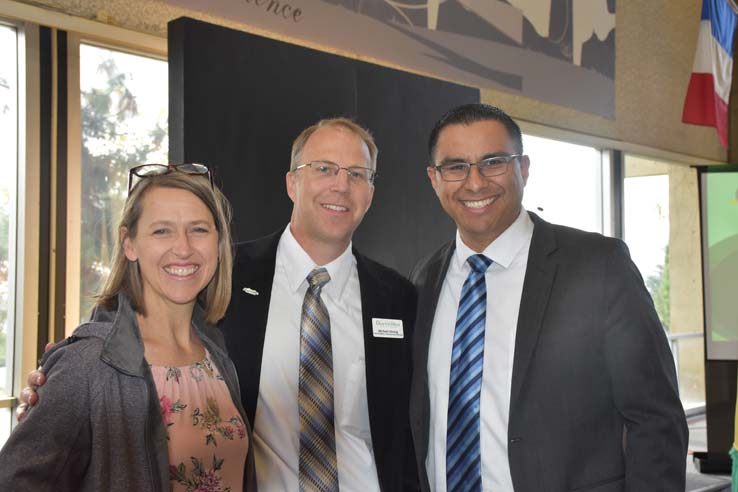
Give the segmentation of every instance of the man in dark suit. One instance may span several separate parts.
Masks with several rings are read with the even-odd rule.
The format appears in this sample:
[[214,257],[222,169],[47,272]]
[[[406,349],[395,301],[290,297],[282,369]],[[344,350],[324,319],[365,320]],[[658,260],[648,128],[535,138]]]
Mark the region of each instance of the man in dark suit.
[[525,492],[582,490],[602,492],[629,491],[684,491],[687,432],[672,356],[648,292],[624,244],[618,240],[548,223],[523,209],[521,204],[530,164],[523,151],[519,126],[503,110],[476,103],[451,110],[438,121],[429,138],[430,165],[427,172],[438,199],[459,228],[455,239],[418,264],[411,278],[418,289],[418,314],[413,345],[414,367],[411,395],[411,422],[422,491],[488,490]]
[[[410,342],[415,312],[415,293],[411,283],[395,272],[367,258],[351,247],[351,236],[371,204],[378,149],[368,132],[350,120],[340,118],[322,121],[304,131],[293,143],[291,168],[286,176],[287,191],[294,204],[290,225],[268,237],[238,245],[234,267],[232,297],[228,312],[220,325],[239,376],[244,407],[253,424],[259,491],[316,490],[303,481],[304,465],[300,456],[303,452],[300,393],[302,382],[301,313],[308,286],[307,276],[318,267],[325,267],[331,278],[320,293],[330,319],[333,384],[335,470],[341,491],[397,491],[418,489],[407,413],[411,373]],[[320,490],[335,490],[330,485]]]

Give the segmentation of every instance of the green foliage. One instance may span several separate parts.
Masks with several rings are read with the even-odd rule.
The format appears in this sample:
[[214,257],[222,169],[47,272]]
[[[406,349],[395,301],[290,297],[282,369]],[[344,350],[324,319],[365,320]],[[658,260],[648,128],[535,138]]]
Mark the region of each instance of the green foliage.
[[647,278],[645,282],[648,289],[653,299],[656,310],[660,320],[665,330],[670,331],[670,302],[669,247],[667,246],[664,253],[664,264],[657,267],[657,274]]
[[105,75],[106,86],[93,88],[81,93],[82,138],[82,169],[81,226],[82,230],[81,259],[81,316],[88,316],[93,303],[92,295],[98,293],[107,275],[107,269],[117,237],[117,222],[127,195],[128,168],[147,162],[148,155],[160,149],[167,134],[164,121],[160,121],[144,138],[136,134],[139,129],[133,127],[132,122],[139,113],[137,101],[127,85],[130,75],[119,70],[112,55],[99,64],[98,71]]

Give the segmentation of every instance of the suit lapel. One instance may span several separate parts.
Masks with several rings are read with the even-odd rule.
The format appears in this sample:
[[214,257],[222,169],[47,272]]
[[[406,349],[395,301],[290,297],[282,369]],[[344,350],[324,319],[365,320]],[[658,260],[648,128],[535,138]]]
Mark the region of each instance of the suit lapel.
[[416,437],[416,451],[418,458],[424,460],[427,455],[429,434],[430,416],[430,406],[427,369],[429,344],[437,305],[440,294],[455,246],[455,241],[451,241],[430,259],[421,278],[417,279],[416,287],[418,291],[418,305],[413,345],[414,371],[412,383],[411,404],[411,415],[413,432]]
[[232,303],[236,319],[229,322],[234,325],[230,338],[233,342],[229,346],[229,352],[234,359],[240,359],[238,364],[244,407],[250,420],[254,422],[258,397],[261,366],[275,266],[277,248],[282,230],[273,235],[239,246],[232,293]]
[[534,214],[530,213],[534,226],[521,299],[517,326],[511,392],[511,412],[515,407],[520,395],[528,368],[537,344],[545,310],[549,300],[556,273],[557,264],[550,256],[557,248],[554,231],[550,224],[544,221]]
[[373,402],[384,401],[384,396],[382,392],[382,381],[386,381],[387,377],[391,377],[391,369],[386,362],[382,360],[382,352],[373,341],[372,314],[384,312],[383,308],[389,304],[390,300],[386,298],[387,293],[380,280],[375,277],[369,269],[365,258],[354,249],[353,253],[357,262],[357,272],[359,277],[366,372],[366,386],[370,429],[373,446],[376,451],[386,449],[385,442],[387,438],[393,438],[383,431],[383,422],[378,418],[377,413],[372,411]]
[[417,367],[426,368],[429,344],[436,308],[451,258],[455,249],[455,242],[453,241],[446,245],[432,258],[427,267],[426,274],[421,285],[415,285],[418,289],[418,310],[416,324],[414,353],[416,357]]

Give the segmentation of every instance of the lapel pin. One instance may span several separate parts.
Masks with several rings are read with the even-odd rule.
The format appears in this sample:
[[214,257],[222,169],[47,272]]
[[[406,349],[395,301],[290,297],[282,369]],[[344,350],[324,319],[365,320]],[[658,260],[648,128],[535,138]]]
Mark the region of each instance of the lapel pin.
[[254,296],[258,296],[259,294],[259,292],[255,290],[248,287],[244,287],[242,290],[246,293]]

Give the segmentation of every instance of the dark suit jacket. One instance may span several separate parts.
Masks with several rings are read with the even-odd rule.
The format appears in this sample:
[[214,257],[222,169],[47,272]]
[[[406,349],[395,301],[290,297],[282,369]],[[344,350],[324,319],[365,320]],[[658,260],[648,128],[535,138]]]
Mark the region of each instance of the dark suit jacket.
[[[415,290],[409,281],[396,272],[365,257],[354,250],[360,284],[365,351],[367,395],[372,442],[380,486],[383,492],[417,490],[417,477],[409,426],[408,411],[411,368],[411,339],[414,323],[416,300]],[[275,265],[277,248],[282,231],[267,237],[238,245],[234,265],[232,298],[226,315],[219,325],[224,334],[229,354],[236,366],[240,383],[243,405],[253,427],[258,399],[262,357]],[[403,319],[404,339],[377,338],[373,336],[372,318]],[[243,291],[244,286],[256,290],[260,295],[250,295]]]
[[[612,492],[621,491],[685,491],[685,465],[687,441],[686,421],[679,397],[672,355],[649,294],[622,241],[547,223],[531,213],[535,225],[525,275],[516,334],[508,431],[508,456],[515,492],[564,491]],[[425,469],[429,435],[428,348],[436,306],[455,245],[452,241],[417,266],[411,278],[418,289],[418,312],[414,348],[414,370],[411,398],[411,421],[422,490],[429,490]]]

